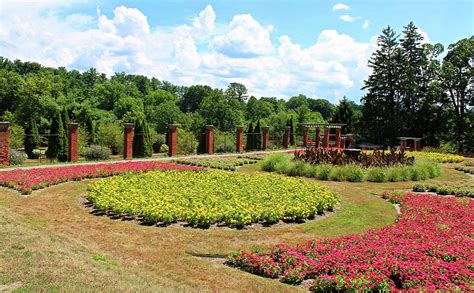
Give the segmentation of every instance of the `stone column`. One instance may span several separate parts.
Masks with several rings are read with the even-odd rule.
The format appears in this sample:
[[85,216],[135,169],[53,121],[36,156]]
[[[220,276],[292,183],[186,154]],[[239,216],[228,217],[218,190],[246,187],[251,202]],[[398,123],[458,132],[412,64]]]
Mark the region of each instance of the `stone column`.
[[269,146],[269,127],[267,126],[263,126],[262,129],[263,132],[262,137],[263,140],[262,145],[262,150],[267,150]]
[[178,125],[176,124],[171,124],[167,126],[169,130],[168,133],[168,137],[169,149],[168,154],[170,157],[175,156],[176,156],[177,150],[177,129]]
[[237,126],[236,129],[236,152],[239,153],[243,153],[244,149],[243,146],[243,126]]
[[10,132],[10,123],[8,122],[0,122],[0,165],[9,165],[9,152]]
[[320,134],[320,129],[318,126],[316,129],[315,145],[316,148],[319,148],[321,144],[320,136],[321,132]]
[[213,125],[206,125],[205,140],[205,153],[212,155],[214,150],[213,141],[214,143],[213,129]]
[[133,155],[133,144],[134,128],[134,124],[132,123],[124,123],[124,137],[123,154],[123,158],[126,159],[131,159]]
[[339,149],[340,147],[341,149],[341,128],[336,128],[335,139],[335,147]]
[[323,148],[329,148],[330,136],[330,128],[326,127],[324,131],[324,137],[323,144]]
[[70,123],[69,128],[69,133],[68,154],[68,158],[70,162],[77,162],[78,160],[78,144],[79,124],[77,123]]
[[284,148],[288,148],[290,144],[291,127],[292,126],[288,126],[285,128],[284,141]]
[[307,147],[308,145],[308,140],[309,140],[308,136],[309,132],[309,128],[307,127],[305,127],[304,130],[304,146]]

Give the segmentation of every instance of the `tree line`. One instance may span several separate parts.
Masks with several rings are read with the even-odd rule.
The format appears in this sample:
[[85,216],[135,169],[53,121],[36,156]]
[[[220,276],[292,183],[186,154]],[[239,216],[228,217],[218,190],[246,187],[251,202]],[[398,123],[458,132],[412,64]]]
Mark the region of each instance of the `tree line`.
[[[241,83],[230,83],[225,90],[203,85],[182,86],[141,75],[118,73],[108,77],[92,68],[84,72],[63,68],[50,68],[34,62],[27,62],[0,57],[0,119],[12,122],[12,147],[24,147],[28,156],[34,157],[33,150],[42,145],[60,144],[46,153],[53,158],[64,159],[64,144],[57,140],[68,134],[65,125],[71,121],[81,123],[80,140],[85,145],[99,144],[108,146],[114,152],[120,152],[123,141],[123,122],[131,122],[135,124],[136,139],[134,153],[145,156],[150,155],[157,141],[163,140],[169,123],[180,123],[180,130],[192,135],[202,133],[205,125],[212,124],[220,132],[234,132],[237,125],[242,125],[250,132],[265,125],[269,126],[272,137],[282,138],[285,128],[290,120],[296,124],[310,122],[320,123],[329,122],[346,123],[342,132],[355,134],[358,141],[367,141],[381,146],[396,145],[398,136],[424,137],[427,145],[449,144],[462,151],[473,151],[473,92],[468,83],[474,72],[468,61],[474,56],[474,37],[465,38],[449,46],[446,55],[439,59],[444,49],[442,45],[426,43],[415,24],[411,23],[404,27],[402,37],[389,27],[383,30],[378,39],[377,49],[368,62],[372,72],[365,81],[365,93],[361,98],[361,106],[343,97],[336,106],[325,99],[313,99],[300,94],[286,100],[276,97],[259,97],[249,96],[247,88]],[[253,148],[259,146],[258,142],[251,142]]]

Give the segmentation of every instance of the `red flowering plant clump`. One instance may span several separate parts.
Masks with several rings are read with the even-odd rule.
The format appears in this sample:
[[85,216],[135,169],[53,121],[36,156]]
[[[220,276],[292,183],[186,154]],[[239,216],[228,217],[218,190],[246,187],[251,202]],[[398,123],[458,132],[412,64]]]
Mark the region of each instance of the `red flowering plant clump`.
[[95,178],[112,176],[128,172],[134,173],[155,170],[199,170],[199,167],[187,166],[170,163],[152,161],[148,162],[126,162],[88,165],[81,165],[58,167],[24,169],[20,169],[5,171],[0,171],[0,185],[17,190],[24,194],[28,194],[35,190],[58,184],[67,181],[78,181],[87,178]]
[[267,277],[278,278],[284,283],[298,284],[307,279],[312,279],[311,289],[315,291],[328,291],[367,290],[371,291],[390,290],[431,291],[437,290],[446,291],[474,291],[474,203],[471,199],[448,198],[424,194],[406,194],[399,198],[402,208],[402,214],[395,223],[380,229],[370,230],[364,234],[312,241],[293,247],[286,245],[277,245],[268,253],[250,253],[240,251],[228,256],[226,264],[249,272]]

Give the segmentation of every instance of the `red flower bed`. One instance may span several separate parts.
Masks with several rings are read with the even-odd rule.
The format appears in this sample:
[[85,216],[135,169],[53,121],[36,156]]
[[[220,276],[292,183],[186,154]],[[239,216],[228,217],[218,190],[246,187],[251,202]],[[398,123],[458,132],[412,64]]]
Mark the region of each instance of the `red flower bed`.
[[68,181],[77,181],[86,178],[92,178],[105,177],[130,172],[138,172],[154,170],[166,170],[170,169],[187,170],[197,170],[201,168],[191,166],[187,166],[162,162],[151,161],[147,162],[128,162],[112,163],[89,165],[82,165],[59,167],[40,168],[28,169],[19,169],[8,171],[0,171],[0,185],[17,190],[24,194],[29,194],[34,190],[44,188],[53,185]]
[[272,278],[279,278],[282,282],[298,284],[307,279],[313,279],[311,289],[317,291],[375,290],[446,291],[474,291],[474,201],[467,199],[447,198],[423,194],[408,194],[401,197],[402,213],[397,222],[381,229],[371,230],[364,234],[312,241],[293,247],[286,245],[278,245],[272,248],[271,253],[249,253],[242,251],[229,255],[226,264],[252,273]]

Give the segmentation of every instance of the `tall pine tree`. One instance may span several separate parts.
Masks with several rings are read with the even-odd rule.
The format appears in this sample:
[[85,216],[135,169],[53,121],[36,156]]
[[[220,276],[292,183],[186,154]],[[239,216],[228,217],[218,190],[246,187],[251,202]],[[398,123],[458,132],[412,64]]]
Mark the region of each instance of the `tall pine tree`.
[[36,158],[33,152],[34,149],[40,146],[41,142],[41,139],[35,119],[31,118],[25,130],[25,138],[24,142],[25,148],[25,152],[30,159]]
[[254,138],[254,148],[257,150],[261,150],[262,146],[262,136],[261,131],[260,120],[257,120],[257,123],[254,130],[255,135]]
[[248,151],[249,150],[253,150],[254,142],[253,144],[254,139],[253,141],[254,136],[253,135],[254,131],[253,127],[253,123],[251,122],[248,127],[247,131],[247,135],[246,148],[244,148]]
[[64,131],[64,127],[61,116],[62,116],[60,111],[56,110],[53,116],[51,123],[50,131],[48,139],[48,148],[46,152],[46,157],[52,160],[57,159],[60,161],[67,161],[68,156],[67,143],[67,138]]
[[149,126],[145,119],[144,115],[140,113],[136,114],[134,125],[135,124],[134,132],[133,145],[133,157],[150,157],[152,154],[152,145]]
[[402,57],[401,51],[398,45],[397,36],[395,32],[391,27],[387,27],[382,32],[377,41],[378,48],[372,55],[369,61],[369,66],[372,70],[371,74],[365,82],[363,89],[367,89],[367,94],[362,98],[363,106],[363,123],[368,140],[376,144],[389,145],[395,144],[398,136],[400,135],[400,103],[401,99],[400,92],[400,64]]
[[341,123],[346,124],[346,125],[342,127],[342,132],[345,133],[352,133],[354,129],[353,130],[354,111],[351,104],[348,99],[344,96],[342,100],[341,100],[336,108],[332,121],[334,123]]

